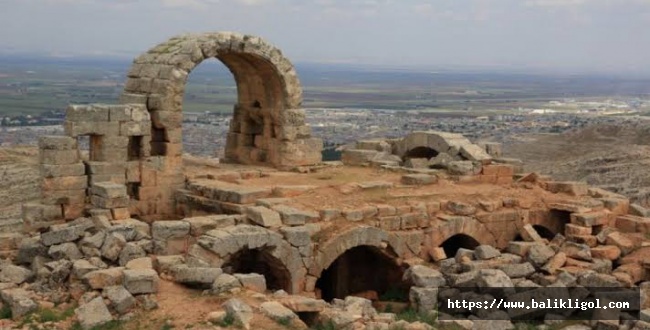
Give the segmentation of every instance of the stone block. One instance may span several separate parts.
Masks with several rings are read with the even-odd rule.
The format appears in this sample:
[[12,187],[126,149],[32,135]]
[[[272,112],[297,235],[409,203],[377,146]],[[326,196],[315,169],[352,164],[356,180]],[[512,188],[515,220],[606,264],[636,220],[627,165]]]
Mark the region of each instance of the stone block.
[[66,135],[73,137],[83,136],[90,135],[113,136],[119,136],[119,123],[103,122],[75,122],[67,120],[64,123],[64,131]]
[[126,187],[127,186],[108,182],[103,182],[101,183],[96,183],[91,186],[90,191],[93,195],[109,199],[115,198],[119,198],[128,197]]
[[588,190],[589,188],[587,184],[583,182],[558,182],[552,181],[554,182],[546,182],[546,189],[551,192],[556,193],[565,193],[572,196],[583,196],[588,195]]
[[265,292],[267,288],[266,284],[266,280],[263,275],[257,274],[251,273],[253,274],[234,274],[234,276],[241,284],[242,288],[250,290],[261,293]]
[[124,175],[126,168],[124,163],[116,163],[104,161],[101,162],[97,161],[89,161],[85,163],[89,174],[94,175]]
[[87,303],[82,305],[74,311],[80,324],[82,329],[87,330],[96,328],[114,320],[114,319],[104,302],[103,297],[97,297]]
[[60,165],[55,165],[41,164],[40,169],[41,176],[47,178],[59,177],[78,176],[85,176],[85,167],[83,163],[74,163],[76,164]]
[[170,239],[185,238],[189,236],[190,232],[190,223],[186,221],[156,221],[151,225],[152,232],[152,236],[154,240],[166,241]]
[[120,286],[113,286],[105,288],[102,292],[102,296],[110,301],[112,307],[118,314],[122,315],[128,312],[131,308],[135,306],[136,300],[123,286],[119,285]]
[[368,164],[376,157],[379,152],[374,150],[345,149],[342,153],[341,160],[345,165],[352,166],[357,166],[361,165]]
[[106,198],[95,195],[91,196],[91,202],[93,206],[106,209],[121,208],[125,208],[129,207],[129,197]]
[[186,265],[178,265],[171,268],[171,275],[174,279],[174,281],[195,287],[203,287],[210,288],[216,279],[218,277],[223,273],[221,268],[203,267],[189,267]]
[[78,150],[58,150],[40,149],[39,152],[39,160],[40,164],[49,165],[70,165],[80,163],[80,155]]
[[574,224],[587,227],[591,227],[599,225],[606,225],[608,222],[608,218],[606,212],[590,212],[586,213],[573,213],[570,215],[571,223]]
[[41,188],[46,191],[69,190],[77,190],[86,189],[88,186],[88,180],[86,176],[71,176],[69,177],[43,178]]
[[285,225],[294,226],[298,226],[306,224],[304,223],[319,221],[320,217],[319,213],[313,211],[309,211],[301,210],[295,208],[279,204],[281,205],[274,205],[272,208],[280,214],[282,221]]
[[52,150],[78,150],[78,145],[77,140],[71,137],[65,136],[41,136],[38,140],[38,145],[39,149]]
[[409,299],[411,303],[419,313],[429,313],[432,311],[437,310],[438,306],[438,288],[431,288],[411,287],[409,294]]
[[83,281],[93,289],[102,289],[106,287],[122,284],[123,280],[123,272],[124,268],[120,267],[115,267],[113,268],[103,269],[89,272],[83,276]]
[[93,105],[70,105],[66,110],[66,120],[76,122],[108,122],[110,113],[108,105],[91,104]]
[[0,290],[0,296],[4,302],[8,305],[11,310],[13,319],[18,319],[23,316],[33,312],[37,310],[39,306],[30,296],[28,292],[23,289],[14,288],[12,289]]
[[81,205],[85,204],[86,200],[86,189],[78,189],[76,190],[54,190],[42,191],[41,202],[46,205]]
[[159,286],[159,279],[158,275],[155,270],[151,269],[143,269],[141,270],[124,270],[124,287],[132,294],[144,294],[157,293]]
[[401,179],[401,183],[407,185],[426,185],[433,184],[437,183],[438,180],[437,176],[425,174],[406,174],[408,175],[403,175]]

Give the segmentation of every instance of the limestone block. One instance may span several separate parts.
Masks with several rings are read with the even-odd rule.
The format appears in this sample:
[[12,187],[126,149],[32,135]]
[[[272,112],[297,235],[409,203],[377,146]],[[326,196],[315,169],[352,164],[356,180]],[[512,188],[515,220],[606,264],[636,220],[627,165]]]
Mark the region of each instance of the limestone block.
[[63,216],[61,207],[57,205],[46,205],[34,203],[24,203],[22,209],[22,217],[26,224],[33,226],[39,223],[56,220],[62,219]]
[[75,244],[71,242],[66,242],[68,243],[64,243],[56,245],[52,245],[48,250],[49,255],[56,260],[63,259],[67,259],[72,261],[80,259],[84,256],[83,255]]
[[283,140],[292,141],[299,139],[305,138],[309,138],[311,135],[311,127],[306,125],[297,126],[285,125],[283,126],[274,126],[274,129],[276,138]]
[[41,136],[38,140],[38,145],[39,149],[52,150],[60,150],[58,151],[67,150],[77,150],[78,148],[77,140],[74,138],[66,136]]
[[98,183],[104,183],[108,182],[118,184],[122,184],[122,185],[126,183],[126,178],[124,174],[114,175],[102,175],[96,174],[98,175],[92,175],[88,176],[89,180],[89,185],[93,186],[91,185]]
[[144,269],[140,270],[124,270],[124,287],[132,294],[144,294],[155,293],[158,291],[159,283],[159,279],[158,275],[155,270],[151,269]]
[[75,190],[52,190],[42,191],[42,197],[41,202],[46,205],[77,205],[84,204],[86,199],[86,189],[77,189]]
[[171,274],[176,282],[192,286],[205,287],[210,288],[218,276],[223,273],[221,268],[203,267],[189,267],[186,265],[178,265],[171,268]]
[[51,165],[71,165],[75,164],[80,163],[80,156],[78,150],[61,150],[39,149],[39,160],[40,164]]
[[151,126],[150,122],[144,121],[139,122],[122,122],[120,125],[120,135],[125,137],[132,136],[140,136],[151,135]]
[[420,265],[416,265],[411,267],[405,272],[404,277],[405,280],[410,280],[415,286],[424,288],[439,287],[446,285],[446,281],[443,275],[437,270],[426,266]]
[[129,197],[124,197],[108,198],[102,197],[95,195],[91,196],[91,201],[92,205],[97,207],[106,209],[121,208],[127,208],[129,205]]
[[279,113],[278,123],[281,125],[300,126],[305,124],[305,113],[304,109],[287,109]]
[[235,278],[241,283],[242,288],[243,288],[258,292],[263,293],[265,292],[267,288],[266,284],[266,280],[263,275],[257,274],[251,273],[253,274],[234,274]]
[[347,149],[346,149],[342,152],[341,160],[345,165],[352,166],[357,166],[370,163],[370,162],[378,153],[378,151],[372,150]]
[[0,290],[0,296],[4,302],[8,304],[11,310],[12,314],[12,318],[17,319],[21,317],[37,310],[39,306],[32,298],[31,300],[29,293],[23,289],[9,289],[5,290]]
[[59,165],[55,165],[41,164],[40,169],[41,176],[47,178],[57,177],[74,176],[81,176],[85,175],[85,167],[83,163],[75,163],[77,164]]
[[85,163],[88,170],[89,174],[96,175],[115,175],[124,174],[126,166],[124,163],[116,163],[104,161],[100,162],[96,161],[90,161]]
[[126,148],[101,148],[97,153],[96,161],[106,162],[119,163],[123,163],[128,161],[128,154]]
[[157,221],[152,224],[152,236],[154,240],[158,240],[165,241],[170,239],[183,238],[189,236],[190,232],[190,223],[186,221]]
[[122,315],[128,312],[131,308],[135,306],[136,300],[123,286],[119,285],[120,286],[113,286],[105,288],[102,292],[102,296],[110,301],[112,308],[119,313],[118,314]]
[[168,129],[181,128],[182,124],[183,116],[182,112],[178,111],[150,111],[151,120],[155,128],[163,128]]
[[277,166],[291,166],[312,165],[320,163],[322,159],[323,140],[316,138],[309,138],[307,139],[299,139],[295,141],[282,141],[276,140],[272,143],[270,152],[271,154],[271,162]]
[[91,105],[70,105],[66,110],[66,120],[76,122],[109,122],[109,113],[110,113],[108,105],[93,104]]
[[116,136],[119,135],[119,123],[103,122],[74,122],[66,120],[64,123],[64,131],[67,136],[75,137],[89,135]]
[[118,184],[107,182],[103,182],[101,183],[97,183],[93,184],[90,188],[90,192],[94,195],[105,198],[115,198],[128,197],[126,189],[126,186]]
[[280,214],[282,221],[285,225],[294,226],[299,226],[309,222],[319,221],[320,217],[318,213],[313,211],[308,211],[296,209],[285,205],[274,205],[272,208]]

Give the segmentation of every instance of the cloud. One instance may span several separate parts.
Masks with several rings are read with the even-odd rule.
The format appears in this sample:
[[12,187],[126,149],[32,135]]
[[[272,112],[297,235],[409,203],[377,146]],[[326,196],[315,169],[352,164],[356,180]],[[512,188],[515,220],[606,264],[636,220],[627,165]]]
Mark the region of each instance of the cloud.
[[525,5],[529,6],[552,7],[565,7],[576,6],[585,4],[589,2],[594,2],[594,0],[526,0]]

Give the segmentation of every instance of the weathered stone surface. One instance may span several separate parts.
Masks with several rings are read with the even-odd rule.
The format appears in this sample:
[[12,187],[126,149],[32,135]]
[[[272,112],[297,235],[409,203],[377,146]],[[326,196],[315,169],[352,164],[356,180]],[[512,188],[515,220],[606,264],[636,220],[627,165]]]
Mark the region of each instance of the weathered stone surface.
[[512,278],[516,278],[527,277],[534,273],[535,273],[535,267],[529,262],[518,264],[510,264],[498,265],[498,269],[502,270],[508,277]]
[[84,282],[89,285],[93,289],[102,289],[106,287],[122,284],[124,277],[124,268],[119,267],[117,268],[111,268],[93,271],[86,274],[83,277]]
[[419,313],[428,313],[432,311],[437,309],[438,305],[438,288],[431,288],[411,287],[409,294],[409,299],[412,305],[417,307],[416,308]]
[[288,242],[292,245],[297,247],[306,246],[310,245],[311,242],[310,233],[306,226],[298,226],[296,227],[281,227],[280,231]]
[[290,226],[298,226],[303,225],[308,222],[317,221],[320,219],[318,212],[300,210],[298,209],[283,205],[276,205],[272,208],[279,213],[284,224]]
[[176,265],[171,270],[171,274],[175,281],[181,283],[193,286],[211,286],[219,276],[223,273],[221,268],[193,267],[189,267],[186,265]]
[[151,269],[144,269],[142,270],[124,270],[124,286],[132,295],[139,294],[157,293],[159,284],[159,279],[158,275],[155,270]]
[[260,309],[263,314],[268,317],[276,321],[280,321],[284,322],[290,320],[296,319],[299,317],[295,313],[278,302],[273,301],[269,302],[265,302],[260,305]]
[[475,214],[477,211],[476,207],[467,203],[455,201],[451,201],[447,203],[447,210],[454,214],[458,215],[467,216]]
[[111,303],[111,307],[121,315],[122,315],[129,311],[136,303],[136,299],[123,286],[120,285],[116,286],[105,287],[102,293],[103,297],[108,299]]
[[113,318],[103,300],[100,296],[81,306],[74,311],[80,324],[83,329],[86,330],[91,329],[95,327],[100,326],[113,320]]
[[252,222],[267,228],[276,228],[282,226],[282,220],[279,213],[273,210],[260,206],[256,206],[252,207],[246,207],[246,215]]
[[38,309],[38,304],[32,299],[30,297],[28,292],[22,289],[18,289],[14,289],[0,290],[0,296],[4,302],[8,304],[11,310],[13,319],[17,319],[22,316],[32,312]]
[[235,276],[228,274],[220,274],[214,281],[212,285],[212,290],[215,294],[226,293],[235,288],[241,288],[241,283]]
[[122,250],[127,242],[123,235],[116,233],[109,233],[106,237],[102,246],[101,251],[103,257],[107,259],[112,261],[116,261],[119,257]]
[[251,307],[244,302],[238,299],[234,298],[225,302],[223,305],[224,308],[228,314],[233,316],[236,324],[245,328],[246,329],[250,329],[250,322],[253,317],[253,311]]
[[74,261],[75,260],[80,259],[84,256],[82,254],[75,244],[71,242],[55,245],[50,246],[48,253],[52,258],[57,259],[66,259]]
[[446,281],[443,275],[439,271],[429,267],[421,265],[414,265],[407,270],[404,275],[404,278],[410,280],[415,286],[420,287],[440,287],[446,285]]
[[99,182],[101,183],[96,183],[91,186],[90,192],[95,195],[106,198],[113,198],[128,197],[127,193],[126,186],[121,184],[118,184],[110,182]]
[[501,254],[497,249],[489,245],[479,245],[474,251],[474,256],[479,260],[487,260],[495,258],[500,256]]
[[85,275],[93,271],[98,270],[98,268],[87,260],[83,259],[79,259],[74,262],[72,267],[74,276],[78,279],[82,279]]
[[535,244],[530,247],[527,255],[527,259],[535,266],[539,267],[545,264],[549,259],[555,255],[555,251],[551,248],[545,245]]
[[33,275],[32,271],[28,269],[18,266],[10,264],[0,264],[0,282],[5,283],[21,284],[29,280]]
[[433,184],[437,183],[438,179],[437,176],[433,175],[423,174],[406,174],[408,175],[403,175],[401,179],[401,183],[407,185],[426,185]]
[[234,274],[234,276],[241,284],[243,288],[262,293],[266,292],[266,280],[264,276],[259,274]]
[[152,238],[155,240],[165,241],[171,239],[180,238],[184,238],[190,234],[190,223],[186,221],[158,221],[153,223],[151,227],[152,233]]

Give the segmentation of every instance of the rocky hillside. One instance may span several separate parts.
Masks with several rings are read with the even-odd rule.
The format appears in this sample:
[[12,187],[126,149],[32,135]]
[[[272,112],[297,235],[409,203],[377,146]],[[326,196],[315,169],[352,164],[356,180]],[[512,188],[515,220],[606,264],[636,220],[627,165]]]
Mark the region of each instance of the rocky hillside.
[[14,147],[12,148],[0,148],[0,232],[6,232],[12,230],[21,223],[21,204],[30,201],[38,199],[39,195],[39,174],[37,150],[35,147]]
[[641,120],[621,125],[598,125],[554,135],[523,135],[507,137],[503,142],[505,156],[523,159],[525,166],[525,170],[548,174],[559,180],[581,180],[593,185],[628,196],[635,202],[646,206],[650,205],[650,142],[650,121]]

